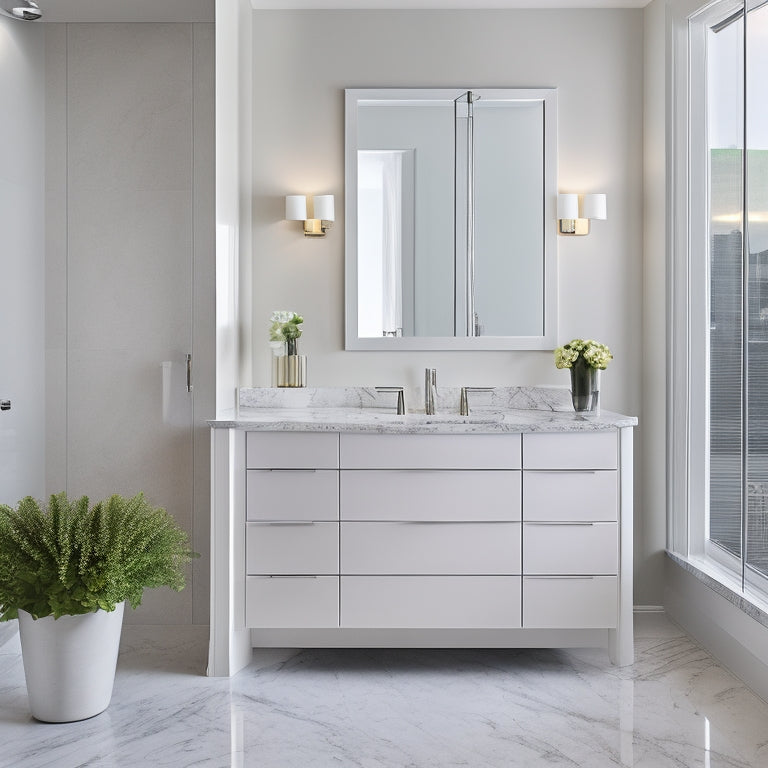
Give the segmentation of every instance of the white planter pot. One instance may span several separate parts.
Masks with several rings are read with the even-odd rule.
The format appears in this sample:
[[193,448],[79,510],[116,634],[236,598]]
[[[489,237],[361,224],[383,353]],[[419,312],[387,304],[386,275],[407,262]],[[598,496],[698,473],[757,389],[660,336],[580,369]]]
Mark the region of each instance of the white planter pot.
[[29,613],[19,610],[19,627],[24,668],[31,712],[36,719],[47,722],[71,722],[92,717],[107,709],[111,699],[125,603],[120,603],[113,612],[101,611],[73,616],[63,616],[56,620],[51,616],[35,620]]

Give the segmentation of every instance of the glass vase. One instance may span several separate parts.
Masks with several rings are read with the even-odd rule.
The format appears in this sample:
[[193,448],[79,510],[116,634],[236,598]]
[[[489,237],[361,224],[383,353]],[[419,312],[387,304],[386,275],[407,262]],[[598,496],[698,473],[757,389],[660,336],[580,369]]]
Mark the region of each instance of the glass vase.
[[588,365],[580,356],[573,364],[570,370],[572,402],[574,409],[577,413],[596,412],[599,406],[599,370]]

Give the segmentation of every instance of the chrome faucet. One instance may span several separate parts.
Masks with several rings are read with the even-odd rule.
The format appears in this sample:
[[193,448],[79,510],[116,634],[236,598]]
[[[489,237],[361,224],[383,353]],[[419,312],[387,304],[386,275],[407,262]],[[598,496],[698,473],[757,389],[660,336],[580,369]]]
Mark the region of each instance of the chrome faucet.
[[435,415],[435,403],[437,391],[436,378],[436,369],[432,368],[427,368],[425,371],[425,414],[430,415]]

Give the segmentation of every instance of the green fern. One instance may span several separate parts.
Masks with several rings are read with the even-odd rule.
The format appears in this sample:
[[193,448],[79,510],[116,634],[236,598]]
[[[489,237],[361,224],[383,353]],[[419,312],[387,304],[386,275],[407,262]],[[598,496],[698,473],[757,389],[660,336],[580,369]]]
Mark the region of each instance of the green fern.
[[144,589],[165,585],[178,591],[185,587],[184,568],[191,558],[198,556],[191,551],[187,535],[164,509],[153,507],[141,493],[131,498],[115,495],[91,507],[87,496],[70,502],[64,492],[51,496],[47,510],[31,497],[23,498],[16,508],[0,505],[0,621],[17,618],[19,608],[27,611],[35,618],[89,613],[100,609],[112,611],[118,603],[127,599],[134,608],[140,604]]

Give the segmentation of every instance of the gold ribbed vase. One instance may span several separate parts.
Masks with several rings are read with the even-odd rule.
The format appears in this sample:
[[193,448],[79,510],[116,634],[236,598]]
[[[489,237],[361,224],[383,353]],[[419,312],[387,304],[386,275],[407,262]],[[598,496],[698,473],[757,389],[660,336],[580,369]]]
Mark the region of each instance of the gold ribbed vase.
[[288,354],[274,358],[273,362],[275,367],[274,374],[275,383],[277,387],[306,387],[307,365],[307,359],[306,355],[292,355]]

